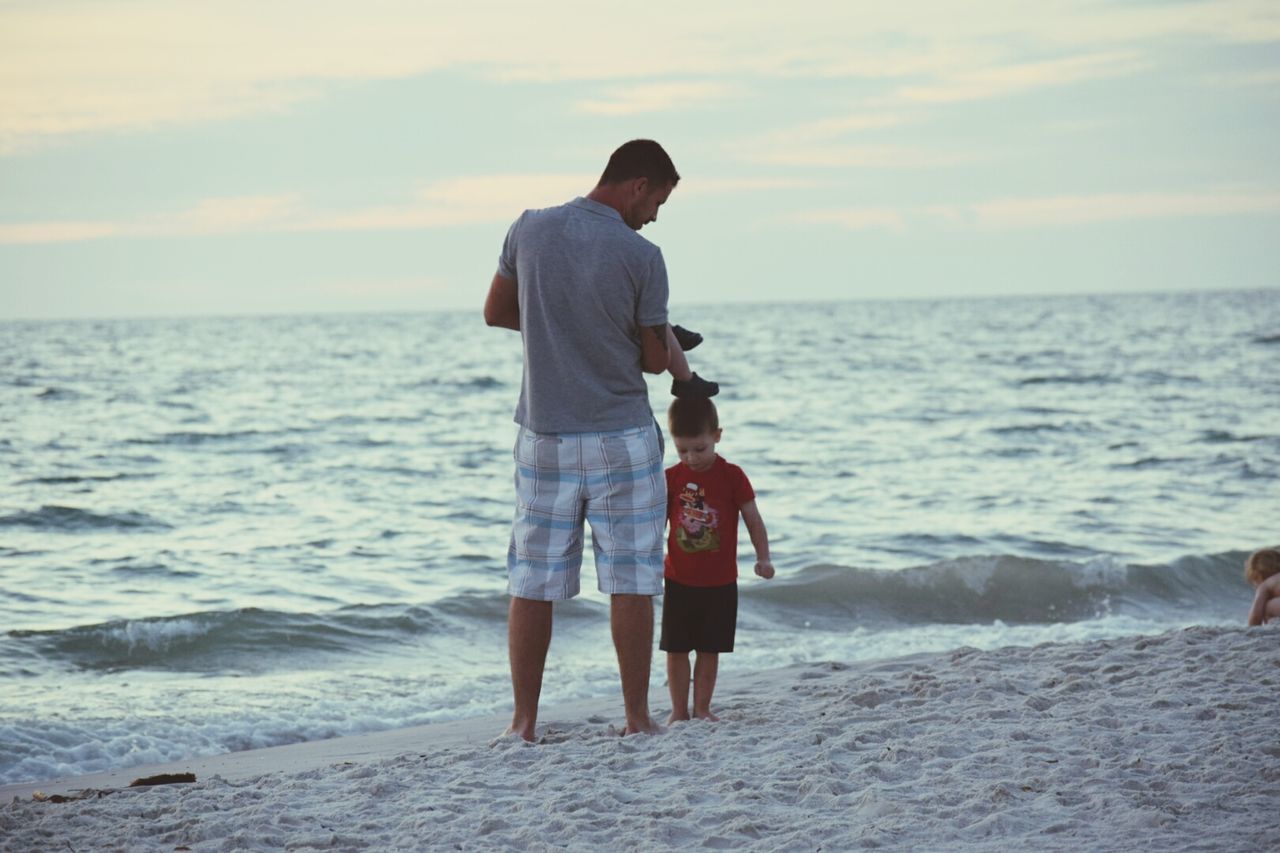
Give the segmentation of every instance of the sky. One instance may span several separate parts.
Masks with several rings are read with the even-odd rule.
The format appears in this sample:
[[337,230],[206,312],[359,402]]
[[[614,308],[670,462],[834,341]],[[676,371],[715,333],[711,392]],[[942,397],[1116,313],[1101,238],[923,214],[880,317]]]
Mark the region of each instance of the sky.
[[671,278],[673,304],[1280,288],[1280,4],[1273,0],[1090,0],[689,2],[360,0],[0,0],[0,320],[19,319],[481,309],[506,228],[522,209],[558,204],[590,191],[613,148],[631,138],[656,138],[670,153],[683,179],[645,236],[663,248]]

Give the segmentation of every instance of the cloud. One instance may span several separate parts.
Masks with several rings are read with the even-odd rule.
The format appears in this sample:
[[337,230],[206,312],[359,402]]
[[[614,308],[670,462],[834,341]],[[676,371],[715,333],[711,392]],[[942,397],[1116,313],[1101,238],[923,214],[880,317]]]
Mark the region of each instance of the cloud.
[[882,131],[900,127],[915,120],[902,113],[858,112],[788,127],[736,144],[732,149],[743,162],[789,167],[910,169],[939,167],[963,162],[968,157],[955,151],[933,152],[914,145],[858,141]]
[[175,235],[209,235],[252,231],[270,227],[276,223],[299,216],[301,198],[295,194],[286,195],[215,198],[202,201],[193,208],[166,219],[158,219],[132,226],[139,236]]
[[740,159],[746,162],[790,167],[846,169],[853,168],[914,170],[950,166],[970,160],[970,155],[950,148],[936,151],[919,145],[867,140],[882,131],[906,125],[915,120],[903,114],[873,113],[843,116],[788,128],[739,145],[736,150]]
[[864,145],[819,144],[782,147],[743,154],[743,159],[750,162],[780,166],[803,167],[899,169],[937,168],[964,162],[969,156],[956,152],[934,152],[908,145]]
[[670,82],[631,86],[611,90],[602,98],[577,101],[576,108],[581,112],[592,114],[615,116],[688,109],[708,103],[738,96],[738,88],[723,83],[686,81],[682,82]]
[[107,222],[85,222],[68,221],[64,222],[40,222],[5,224],[0,224],[0,244],[31,244],[77,242],[113,236],[122,232],[120,226]]
[[811,188],[817,185],[814,181],[801,179],[760,177],[754,178],[737,178],[733,177],[715,178],[693,178],[683,178],[679,185],[680,197],[718,195],[732,193],[753,192],[757,193]]
[[833,225],[849,230],[885,229],[895,231],[905,231],[905,222],[903,212],[886,208],[846,208],[844,209],[810,210],[782,217],[779,221],[795,224],[810,224]]
[[953,204],[895,208],[857,207],[808,210],[786,215],[780,221],[796,224],[826,224],[852,230],[882,228],[901,232],[914,222],[940,223],[953,228],[972,228],[995,231],[1066,227],[1113,222],[1131,222],[1158,219],[1227,216],[1267,215],[1280,213],[1280,191],[1225,188],[1193,192],[1153,192],[996,199],[969,204]]
[[361,298],[382,297],[419,297],[440,295],[448,293],[450,289],[446,282],[430,277],[412,276],[414,277],[380,279],[376,278],[344,279],[314,282],[309,285],[309,291],[320,296]]
[[[971,221],[980,228],[1013,229],[1078,225],[1103,222],[1191,217],[1263,214],[1280,212],[1280,191],[1224,189],[1201,192],[1161,192],[1064,196],[1024,199],[1001,199],[984,202],[960,209],[958,218]],[[934,209],[942,215],[955,216],[955,208]]]
[[1147,64],[1133,53],[1103,53],[1082,55],[1044,61],[1019,63],[976,69],[954,71],[929,84],[903,87],[887,98],[888,102],[944,103],[986,99],[1022,93],[1044,88],[1062,86],[1086,80],[1124,75],[1142,69]]
[[429,184],[403,203],[335,212],[310,208],[300,194],[211,198],[200,201],[192,207],[169,214],[157,214],[126,221],[79,222],[38,222],[0,225],[0,244],[74,242],[115,237],[142,238],[216,235],[242,233],[406,230],[510,222],[523,208],[559,204],[590,189],[596,178],[580,175],[548,174],[544,175],[496,175],[460,178]]
[[1208,76],[1207,80],[1211,85],[1245,89],[1255,88],[1275,91],[1280,88],[1280,68],[1270,68],[1268,69],[1255,69],[1216,73]]
[[203,236],[264,230],[279,230],[279,226],[299,216],[300,197],[294,195],[254,196],[206,199],[189,209],[169,214],[157,214],[135,220],[88,222],[37,222],[0,225],[0,244],[21,244],[78,242],[115,237],[150,237]]
[[597,176],[570,174],[472,176],[436,182],[423,188],[411,199],[401,204],[366,208],[346,212],[313,214],[285,224],[281,230],[302,231],[343,231],[406,230],[492,223],[510,223],[521,210],[559,204],[586,192],[595,184]]
[[[362,207],[341,212],[312,209],[301,194],[208,198],[184,210],[121,221],[79,221],[0,224],[0,244],[66,243],[111,238],[148,238],[210,236],[245,233],[391,231],[510,223],[522,209],[557,205],[590,191],[599,176],[567,173],[468,176],[430,183],[401,203]],[[811,181],[762,177],[740,178],[685,179],[680,186],[682,197],[796,189],[813,186]]]
[[192,4],[167,0],[95,0],[91,2],[11,0],[0,5],[0,153],[13,153],[68,133],[145,129],[290,109],[300,101],[323,96],[333,82],[402,78],[448,69],[500,79],[618,82],[618,88],[578,106],[607,116],[686,107],[733,94],[712,84],[647,84],[656,68],[666,79],[854,77],[891,82],[904,97],[917,102],[987,97],[1053,83],[1056,74],[1078,79],[1120,71],[1142,61],[1143,46],[1213,42],[1264,42],[1280,40],[1280,8],[1271,0],[1224,0],[1216,3],[1091,6],[1086,10],[1072,0],[985,0],[979,7],[942,0],[900,4],[795,0],[783,16],[775,6],[715,0],[691,4],[669,0],[650,0],[645,19],[670,23],[637,36],[625,11],[597,0],[552,0],[536,5],[478,0],[464,4],[421,3],[416,0],[370,0],[366,3],[236,0]]

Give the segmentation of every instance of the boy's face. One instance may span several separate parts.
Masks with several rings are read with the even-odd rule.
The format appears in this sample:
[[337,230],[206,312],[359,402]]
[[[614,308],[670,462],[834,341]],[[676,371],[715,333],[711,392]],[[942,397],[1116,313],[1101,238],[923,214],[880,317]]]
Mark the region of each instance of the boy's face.
[[721,430],[717,429],[713,432],[705,432],[697,436],[689,437],[673,436],[673,440],[679,459],[691,469],[697,472],[702,472],[710,469],[714,463],[716,456],[715,447],[721,437]]

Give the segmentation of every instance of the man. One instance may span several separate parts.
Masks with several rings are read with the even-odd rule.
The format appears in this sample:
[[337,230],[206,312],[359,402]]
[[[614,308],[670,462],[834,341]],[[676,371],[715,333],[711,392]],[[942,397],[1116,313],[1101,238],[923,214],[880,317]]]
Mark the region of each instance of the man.
[[517,505],[509,551],[509,651],[515,707],[510,731],[531,742],[535,737],[538,703],[553,620],[553,603],[578,594],[585,519],[590,524],[599,590],[611,596],[611,629],[619,664],[628,733],[660,733],[648,710],[648,690],[653,638],[653,597],[662,593],[666,491],[661,438],[649,404],[643,372],[658,374],[673,366],[667,313],[668,281],[661,251],[637,233],[654,220],[680,179],[667,153],[652,140],[632,140],[614,151],[597,186],[587,194],[559,207],[525,211],[509,229],[483,311],[487,324],[522,332],[524,369],[517,409],[516,479]]

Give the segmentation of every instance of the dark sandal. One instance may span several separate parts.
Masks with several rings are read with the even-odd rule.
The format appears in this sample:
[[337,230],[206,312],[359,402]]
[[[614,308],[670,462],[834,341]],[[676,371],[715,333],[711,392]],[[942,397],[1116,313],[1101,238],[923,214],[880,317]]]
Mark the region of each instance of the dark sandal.
[[671,393],[678,398],[708,398],[716,396],[719,391],[718,383],[706,380],[693,373],[689,380],[673,380]]
[[684,328],[678,325],[673,325],[672,330],[675,338],[682,350],[686,352],[695,348],[703,341],[703,336],[696,332]]

